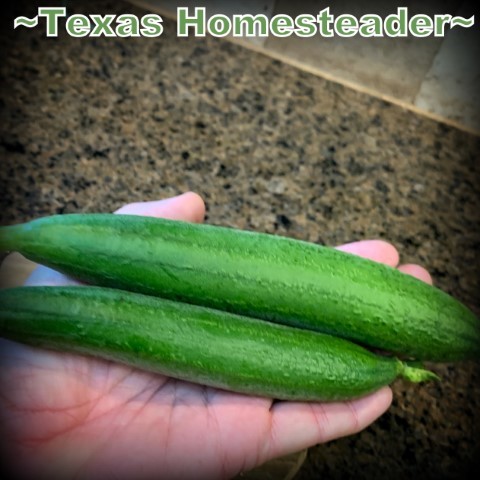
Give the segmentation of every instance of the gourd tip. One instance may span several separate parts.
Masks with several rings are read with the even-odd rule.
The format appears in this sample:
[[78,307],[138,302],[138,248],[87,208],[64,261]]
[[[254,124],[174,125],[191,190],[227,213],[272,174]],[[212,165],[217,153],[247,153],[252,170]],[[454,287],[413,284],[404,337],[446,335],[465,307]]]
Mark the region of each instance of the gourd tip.
[[12,249],[11,239],[12,235],[12,229],[14,229],[10,226],[0,226],[0,253],[5,253],[11,251]]

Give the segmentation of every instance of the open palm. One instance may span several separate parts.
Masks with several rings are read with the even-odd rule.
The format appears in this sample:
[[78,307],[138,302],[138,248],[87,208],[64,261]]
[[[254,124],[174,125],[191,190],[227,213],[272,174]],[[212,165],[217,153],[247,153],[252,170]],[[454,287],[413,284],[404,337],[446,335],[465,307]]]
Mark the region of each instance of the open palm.
[[[270,399],[247,396],[181,381],[94,358],[33,348],[0,339],[0,417],[2,450],[12,470],[28,478],[148,479],[152,478],[205,479],[230,478],[274,458],[323,442],[358,432],[370,424],[387,409],[391,401],[391,390],[387,387],[359,400],[333,403],[274,402]],[[126,205],[117,212],[165,217],[190,221],[203,221],[205,204],[196,194],[189,193],[167,200]],[[391,244],[380,241],[366,241],[347,245],[338,248],[397,267],[398,254]],[[38,267],[28,281],[29,285],[56,285],[77,282],[45,267]],[[413,265],[402,265],[398,269],[429,282],[431,277],[423,268]]]

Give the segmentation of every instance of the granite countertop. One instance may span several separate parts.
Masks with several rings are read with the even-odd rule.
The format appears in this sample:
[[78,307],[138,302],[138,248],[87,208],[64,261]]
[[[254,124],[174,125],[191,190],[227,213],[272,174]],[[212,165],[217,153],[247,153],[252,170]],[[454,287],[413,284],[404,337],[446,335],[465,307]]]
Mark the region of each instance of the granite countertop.
[[[299,70],[220,39],[177,39],[173,22],[165,21],[165,33],[157,39],[75,38],[46,38],[42,29],[2,29],[0,169],[2,223],[11,223],[49,214],[73,212],[109,212],[128,202],[157,199],[194,189],[207,201],[207,222],[280,234],[330,245],[366,238],[386,238],[399,248],[403,262],[423,263],[430,271],[436,285],[459,298],[479,314],[479,270],[476,255],[480,241],[478,204],[479,199],[480,139]],[[480,452],[480,385],[478,369],[469,363],[433,365],[443,382],[422,385],[395,383],[393,407],[363,433],[312,448],[298,478],[407,478],[461,478]],[[122,2],[80,2],[68,7],[71,13],[145,13]],[[32,7],[20,5],[15,7],[25,15]]]

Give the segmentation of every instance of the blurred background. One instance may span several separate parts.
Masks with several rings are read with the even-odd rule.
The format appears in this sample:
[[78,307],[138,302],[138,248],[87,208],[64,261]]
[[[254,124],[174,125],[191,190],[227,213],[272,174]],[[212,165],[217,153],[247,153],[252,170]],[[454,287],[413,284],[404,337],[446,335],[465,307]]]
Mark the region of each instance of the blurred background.
[[[389,38],[364,38],[358,35],[348,38],[315,36],[304,38],[293,35],[283,38],[273,36],[229,39],[305,70],[433,117],[476,132],[480,132],[480,20],[476,17],[476,26],[469,28],[447,28],[445,37],[428,36],[420,39],[412,36]],[[208,16],[220,13],[228,15],[247,13],[253,15],[262,14],[270,18],[279,14],[287,14],[293,18],[302,14],[316,15],[328,5],[331,15],[352,14],[358,19],[367,14],[376,14],[383,18],[397,12],[397,7],[407,7],[409,19],[417,14],[426,14],[432,17],[436,14],[447,14],[469,18],[480,10],[471,1],[437,0],[395,2],[376,0],[357,2],[350,0],[337,0],[333,2],[306,0],[292,2],[281,0],[223,2],[218,0],[208,0],[203,2],[171,0],[131,0],[136,4],[175,19],[178,7],[189,7],[192,14],[195,6],[204,5]]]
[[[130,202],[163,198],[193,189],[206,200],[208,223],[272,233],[329,245],[370,238],[385,238],[399,249],[402,263],[422,263],[431,273],[435,284],[480,313],[478,256],[480,236],[478,65],[478,18],[474,28],[449,32],[445,38],[364,39],[280,38],[255,39],[177,38],[174,1],[76,1],[44,3],[49,6],[66,5],[69,13],[108,14],[160,12],[164,17],[165,32],[159,38],[73,38],[63,33],[57,38],[46,38],[43,27],[13,30],[13,17],[35,15],[39,4],[23,1],[8,5],[2,18],[0,80],[0,209],[2,225],[46,215],[76,212],[110,212]],[[473,363],[431,365],[443,382],[418,386],[396,382],[392,408],[363,433],[315,447],[251,473],[251,478],[350,478],[363,479],[421,477],[426,479],[461,478],[477,468],[480,451],[480,374]],[[332,12],[392,14],[398,6],[408,6],[411,13],[471,13],[470,6],[449,1],[393,4],[382,2],[283,2],[182,2],[182,6],[205,6],[210,13],[287,13],[293,16],[330,6]],[[34,266],[16,254],[3,261],[0,274],[2,287],[20,284]]]

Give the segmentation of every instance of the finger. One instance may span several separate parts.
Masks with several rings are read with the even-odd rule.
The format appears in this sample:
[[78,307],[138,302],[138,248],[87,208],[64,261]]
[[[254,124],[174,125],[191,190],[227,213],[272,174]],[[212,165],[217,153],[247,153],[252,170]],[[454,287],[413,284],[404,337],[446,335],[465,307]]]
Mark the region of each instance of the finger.
[[27,259],[22,255],[17,252],[13,252],[6,255],[0,265],[0,288],[10,288],[23,285],[25,281],[36,267],[37,264]]
[[115,213],[120,214],[140,215],[187,221],[200,223],[203,222],[205,214],[205,205],[203,199],[197,194],[193,192],[188,192],[175,197],[155,201],[130,203],[118,209]]
[[398,266],[399,260],[399,254],[396,248],[391,244],[382,240],[364,240],[366,241],[361,241],[350,243],[337,247],[338,250],[356,255],[381,263],[394,267]]
[[57,271],[42,265],[40,265],[35,269],[27,279],[24,284],[26,286],[77,286],[82,285],[82,283]]
[[428,284],[432,285],[433,283],[432,277],[426,269],[418,265],[414,264],[405,264],[398,266],[398,270],[402,272],[410,275]]
[[322,443],[361,431],[373,422],[387,410],[392,400],[392,390],[388,387],[384,387],[376,392],[362,398],[350,402],[316,403],[280,402],[274,405],[272,409],[270,441],[266,445],[265,455],[268,459],[289,454]]

